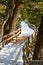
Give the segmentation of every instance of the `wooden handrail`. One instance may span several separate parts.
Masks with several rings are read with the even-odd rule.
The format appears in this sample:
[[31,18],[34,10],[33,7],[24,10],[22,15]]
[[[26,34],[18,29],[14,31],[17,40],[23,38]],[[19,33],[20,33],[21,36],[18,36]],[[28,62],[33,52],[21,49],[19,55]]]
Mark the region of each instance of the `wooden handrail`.
[[11,41],[12,39],[17,37],[21,32],[20,30],[17,34],[15,34],[8,38],[2,41],[3,42]]
[[[12,33],[7,34],[2,37],[2,41],[3,40],[13,35],[14,35],[14,32],[10,32]],[[19,28],[15,31],[15,35],[16,34],[22,29],[20,28]]]
[[2,47],[4,47],[4,45],[9,44],[5,42],[9,42],[14,38],[18,38],[16,37],[20,35],[19,34],[22,32],[20,31],[16,34],[15,34],[8,38],[2,41]]
[[27,39],[27,37],[23,36],[19,37],[17,37],[16,42],[13,42],[14,44],[19,43]]

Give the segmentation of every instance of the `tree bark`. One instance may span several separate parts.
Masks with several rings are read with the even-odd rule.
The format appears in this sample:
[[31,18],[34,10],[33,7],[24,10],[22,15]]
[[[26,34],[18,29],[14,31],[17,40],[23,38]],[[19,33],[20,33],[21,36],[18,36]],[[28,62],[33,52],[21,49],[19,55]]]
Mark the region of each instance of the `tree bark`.
[[[37,39],[35,44],[34,54],[33,54],[33,60],[40,60],[43,59],[43,56],[41,57],[41,55],[43,55],[43,52],[42,49],[43,49],[43,15],[42,14],[41,22],[38,30]],[[42,52],[41,51],[42,51]]]
[[10,32],[14,31],[16,23],[16,22],[18,18],[19,12],[20,14],[21,6],[23,4],[17,4],[14,9],[13,13],[13,17],[10,29],[9,33]]
[[[10,16],[4,25],[4,35],[5,35],[11,32],[14,32],[14,27],[15,29],[16,22],[18,18],[18,16],[22,7],[23,7],[22,4],[23,4],[21,0],[9,0],[8,3],[8,8],[7,15],[9,15]],[[12,11],[13,13],[11,17],[11,9]],[[10,28],[8,29],[6,31],[6,28]],[[15,4],[15,8],[14,6]],[[13,9],[14,10],[12,10],[12,9]],[[10,21],[10,19],[11,19],[11,20]]]
[[11,22],[10,20],[12,19],[11,13],[12,15],[13,8],[15,4],[14,0],[9,0],[8,2],[8,6],[6,10],[6,19],[3,24],[3,33],[4,31],[3,35],[5,35],[9,33],[9,30]]
[[15,1],[13,0],[9,0],[8,3],[9,10],[11,8],[13,8]]

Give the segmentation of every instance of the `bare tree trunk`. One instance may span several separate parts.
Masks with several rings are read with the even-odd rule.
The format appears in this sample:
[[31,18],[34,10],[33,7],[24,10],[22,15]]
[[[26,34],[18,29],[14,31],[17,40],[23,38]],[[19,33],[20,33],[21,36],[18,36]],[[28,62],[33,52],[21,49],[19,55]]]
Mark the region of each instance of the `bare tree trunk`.
[[[8,13],[9,13],[9,15],[11,15],[11,11],[10,10],[13,9],[12,11],[13,11],[13,13],[11,19],[13,19],[10,21],[10,18],[8,19],[4,27],[4,35],[10,33],[10,32],[14,32],[14,28],[15,28],[16,22],[18,18],[18,16],[22,7],[22,1],[21,0],[10,0],[8,1]],[[6,32],[6,28],[10,28],[7,31],[9,32]],[[13,7],[15,8],[13,9]],[[15,7],[14,6],[15,6]]]
[[3,25],[4,31],[3,30],[4,34],[2,35],[5,35],[9,33],[10,26],[12,21],[12,14],[15,3],[14,0],[8,0],[8,7],[6,11],[6,20],[5,20]]
[[[43,59],[43,50],[42,52],[43,46],[43,16],[42,16],[40,25],[38,31],[37,38],[34,51],[33,58],[33,60],[38,60]],[[42,54],[42,58],[41,56]]]
[[10,32],[14,31],[16,23],[16,22],[18,18],[19,13],[20,13],[22,3],[21,5],[20,3],[16,5],[14,11],[13,12],[13,16],[12,23],[10,28]]

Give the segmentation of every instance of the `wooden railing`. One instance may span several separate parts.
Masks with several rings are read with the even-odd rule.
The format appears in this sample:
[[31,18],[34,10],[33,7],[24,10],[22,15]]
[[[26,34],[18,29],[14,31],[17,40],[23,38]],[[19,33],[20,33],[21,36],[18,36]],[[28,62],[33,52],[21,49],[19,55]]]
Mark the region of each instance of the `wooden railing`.
[[[23,48],[23,55],[24,65],[29,65],[29,63],[27,62],[31,61],[33,56],[35,43],[35,34],[32,34],[31,36],[27,38],[26,42]],[[30,39],[31,39],[31,40],[30,41]]]
[[[24,36],[19,37],[19,35],[21,33],[21,28],[19,28],[15,31],[15,33],[14,32],[12,32],[4,36],[3,36],[3,38],[2,38],[2,46],[4,46],[7,42],[13,42],[14,44],[20,43],[21,42],[24,41],[25,44],[24,44],[24,47],[23,47],[23,60],[24,60],[24,65],[43,65],[43,61],[42,60],[40,61],[40,60],[37,61],[37,60],[32,60],[33,54],[34,53],[35,41],[36,40],[36,33],[34,32],[30,37],[24,37]],[[12,39],[13,41],[11,41]],[[13,39],[15,39],[13,40]],[[15,41],[14,41],[15,40]]]
[[2,39],[1,44],[2,42],[2,46],[3,48],[6,43],[7,45],[9,41],[10,42],[14,39],[12,38],[17,38],[21,32],[21,28],[19,28],[14,32],[12,32],[8,34],[3,36]]
[[[37,33],[33,34],[24,41],[26,41],[25,44],[23,48],[23,55],[24,65],[43,65],[43,60],[32,60],[33,57],[35,44]],[[31,37],[31,42],[30,40]]]

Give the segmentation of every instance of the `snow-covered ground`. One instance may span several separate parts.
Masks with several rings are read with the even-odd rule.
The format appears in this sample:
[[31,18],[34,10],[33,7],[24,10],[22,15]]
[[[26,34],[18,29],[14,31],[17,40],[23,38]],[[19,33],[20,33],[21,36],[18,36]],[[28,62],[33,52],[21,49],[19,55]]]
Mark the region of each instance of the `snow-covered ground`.
[[10,43],[4,47],[0,52],[0,65],[23,65],[23,53],[22,49],[24,45],[24,43],[20,44],[22,43],[20,43],[16,45],[12,45],[14,44]]
[[[23,65],[23,47],[25,43],[25,42],[21,43],[16,44],[18,45],[13,45],[13,43],[9,43],[9,44],[4,46],[4,49],[3,47],[1,51],[0,49],[0,65]],[[21,27],[21,32],[20,36],[31,36],[29,35],[33,34],[34,30],[33,31],[30,27],[29,29],[28,25],[24,22],[23,21],[20,23]]]

